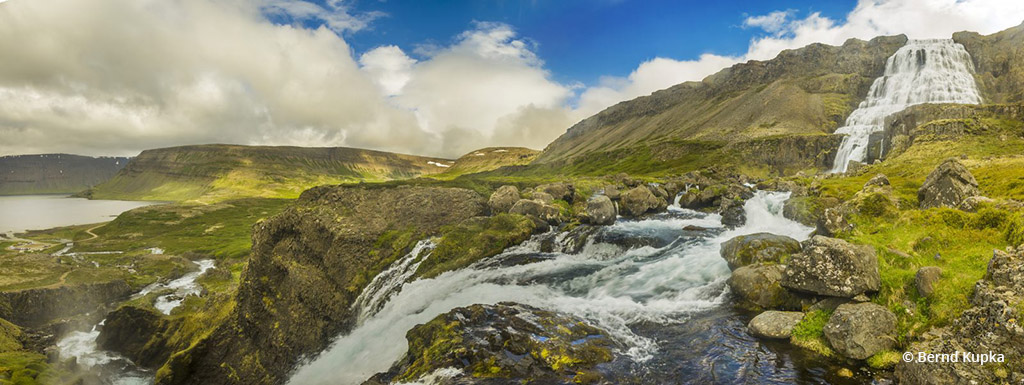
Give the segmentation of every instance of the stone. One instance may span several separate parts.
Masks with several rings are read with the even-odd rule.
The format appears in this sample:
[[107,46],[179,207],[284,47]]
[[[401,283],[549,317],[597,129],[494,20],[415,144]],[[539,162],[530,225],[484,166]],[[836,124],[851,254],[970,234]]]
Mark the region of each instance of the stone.
[[957,208],[963,211],[968,212],[976,212],[983,205],[989,204],[993,205],[997,204],[997,201],[991,198],[986,197],[982,196],[972,196],[963,200]]
[[575,189],[572,184],[560,183],[551,183],[537,186],[536,191],[544,192],[551,195],[556,200],[563,200],[569,203],[573,203],[573,198],[575,194]]
[[655,196],[646,186],[639,186],[629,190],[622,195],[620,202],[620,209],[622,214],[626,216],[637,217],[650,212],[655,212],[663,210],[667,208],[667,202],[662,198]]
[[896,346],[896,316],[885,307],[872,303],[845,304],[838,306],[824,327],[824,334],[827,340],[834,350],[845,357],[860,360],[864,360],[881,351],[892,349]]
[[926,297],[930,297],[934,292],[934,285],[939,280],[941,273],[941,268],[934,266],[925,266],[918,270],[915,275],[915,284],[920,295]]
[[757,263],[737,268],[727,281],[730,291],[741,300],[756,307],[767,309],[780,308],[788,303],[791,297],[789,291],[783,288],[780,284],[785,267],[784,265],[772,265]]
[[790,237],[768,233],[756,233],[752,234],[737,236],[723,243],[720,250],[720,254],[727,262],[730,268],[734,270],[740,267],[756,263],[784,263],[787,256],[801,252],[801,246],[798,241]]
[[804,313],[800,312],[776,311],[765,311],[752,319],[748,324],[748,329],[751,334],[757,337],[776,339],[786,339],[790,338],[793,328],[804,318]]
[[515,203],[509,212],[513,214],[532,216],[536,217],[551,224],[556,224],[560,222],[560,211],[558,207],[552,205],[548,205],[535,200],[522,199]]
[[880,187],[889,186],[890,182],[887,177],[883,174],[877,174],[876,176],[872,177],[869,181],[865,183],[864,188],[867,189],[868,187],[875,186]]
[[586,214],[585,218],[588,223],[599,225],[609,225],[614,224],[617,217],[617,211],[614,203],[608,196],[599,195],[588,200],[586,208]]
[[967,198],[980,195],[977,181],[969,171],[956,159],[951,158],[944,161],[929,174],[922,186],[918,191],[919,208],[924,209],[935,207],[959,207]]
[[520,198],[520,194],[517,187],[510,185],[504,185],[497,189],[490,197],[488,201],[488,205],[494,214],[501,213],[508,213],[512,207]]
[[791,289],[821,295],[849,298],[868,292],[878,292],[881,284],[877,258],[873,248],[861,245],[854,245],[840,239],[815,236],[803,244],[803,251],[789,258],[781,286]]
[[729,227],[739,227],[746,223],[746,213],[744,209],[744,201],[736,201],[729,199],[723,199],[722,207],[720,211],[721,219],[722,224]]
[[617,185],[609,185],[604,188],[604,195],[610,199],[617,202],[620,198],[621,194]]
[[531,197],[532,199],[540,202],[545,204],[549,204],[549,205],[553,203],[555,199],[552,195],[541,191],[533,193]]

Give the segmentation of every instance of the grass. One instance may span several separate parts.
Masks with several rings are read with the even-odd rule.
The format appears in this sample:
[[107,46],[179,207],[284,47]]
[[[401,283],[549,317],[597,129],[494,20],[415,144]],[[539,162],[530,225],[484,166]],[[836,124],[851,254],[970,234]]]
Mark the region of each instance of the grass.
[[791,343],[795,345],[812,351],[826,357],[831,357],[836,354],[829,345],[824,336],[823,328],[830,318],[832,313],[824,310],[817,310],[806,313],[804,317],[794,328],[791,335]]
[[456,225],[452,225],[442,229],[443,234],[432,254],[422,262],[416,273],[416,277],[425,278],[432,278],[444,272],[467,266],[480,259],[498,254],[507,248],[525,241],[533,232],[535,225],[532,221],[524,216],[511,214],[500,214],[485,219],[465,222]]

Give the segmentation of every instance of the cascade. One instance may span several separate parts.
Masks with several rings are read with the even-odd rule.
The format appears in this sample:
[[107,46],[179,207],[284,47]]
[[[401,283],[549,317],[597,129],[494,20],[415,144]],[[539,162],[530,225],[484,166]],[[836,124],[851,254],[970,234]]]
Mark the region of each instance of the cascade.
[[866,161],[870,134],[883,131],[885,117],[917,104],[938,103],[981,104],[981,98],[973,76],[974,69],[970,56],[963,46],[950,39],[929,39],[925,40],[910,40],[886,61],[884,75],[874,80],[865,99],[850,115],[843,126],[836,130],[836,134],[846,134],[837,153],[831,172],[836,173],[846,172],[849,161]]

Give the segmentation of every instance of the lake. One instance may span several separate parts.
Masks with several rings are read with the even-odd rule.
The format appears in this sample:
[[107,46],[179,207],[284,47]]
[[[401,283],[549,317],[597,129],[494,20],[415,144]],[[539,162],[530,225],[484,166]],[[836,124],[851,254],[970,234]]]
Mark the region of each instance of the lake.
[[134,208],[163,203],[157,202],[103,200],[90,200],[82,198],[73,198],[66,195],[25,195],[23,196],[0,196],[0,234],[7,234],[21,232],[28,230],[39,230],[65,226],[104,222],[112,220],[121,213]]

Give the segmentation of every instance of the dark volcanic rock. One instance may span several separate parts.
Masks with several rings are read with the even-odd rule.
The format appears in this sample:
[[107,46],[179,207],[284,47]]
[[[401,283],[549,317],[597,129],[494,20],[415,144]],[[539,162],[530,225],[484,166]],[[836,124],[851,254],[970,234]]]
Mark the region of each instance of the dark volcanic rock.
[[169,321],[164,320],[161,315],[151,310],[130,306],[124,306],[108,314],[100,334],[97,338],[97,345],[102,349],[120,353],[142,367],[157,367],[165,361],[173,351],[163,344],[165,340],[158,338],[154,338],[167,329]]
[[754,263],[782,263],[789,256],[800,252],[801,246],[798,241],[790,237],[768,233],[758,233],[754,234],[737,236],[723,243],[719,254],[727,261],[731,270]]
[[413,381],[437,369],[450,367],[460,369],[462,373],[458,378],[445,380],[444,384],[465,384],[488,383],[488,379],[496,378],[531,383],[583,383],[606,382],[602,373],[597,370],[597,365],[612,361],[617,344],[610,339],[607,333],[586,323],[581,319],[514,303],[502,303],[497,305],[475,305],[455,309],[409,331],[406,338],[409,342],[409,352],[386,373],[375,375],[367,384]]
[[485,200],[473,191],[463,189],[416,187],[372,187],[322,186],[305,191],[294,205],[278,215],[254,226],[252,256],[243,274],[230,322],[217,326],[209,335],[184,352],[174,355],[166,364],[169,371],[159,371],[157,384],[276,384],[284,382],[288,372],[302,355],[318,352],[325,348],[333,337],[353,326],[355,311],[351,305],[366,283],[360,277],[373,277],[388,260],[412,245],[394,245],[380,241],[385,233],[396,230],[412,233],[411,240],[437,234],[442,227],[486,214],[488,210]]
[[131,287],[123,280],[109,282],[50,288],[33,289],[0,293],[0,317],[20,326],[32,328],[40,327],[54,320],[76,316],[82,314],[94,312],[108,304],[128,297],[132,291]]
[[980,195],[977,182],[971,173],[956,159],[951,158],[946,160],[930,173],[918,193],[919,204],[922,209],[934,207],[958,207],[963,201],[969,197]]
[[861,245],[854,245],[840,239],[815,236],[803,245],[803,251],[789,258],[782,283],[782,287],[820,295],[850,298],[866,292],[877,292],[881,285],[877,259],[873,248]]

